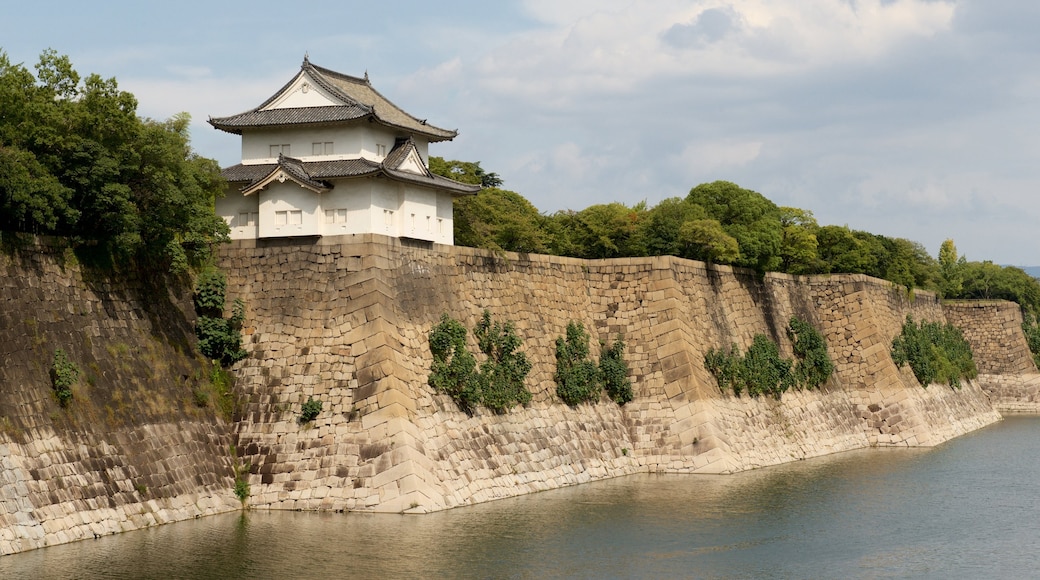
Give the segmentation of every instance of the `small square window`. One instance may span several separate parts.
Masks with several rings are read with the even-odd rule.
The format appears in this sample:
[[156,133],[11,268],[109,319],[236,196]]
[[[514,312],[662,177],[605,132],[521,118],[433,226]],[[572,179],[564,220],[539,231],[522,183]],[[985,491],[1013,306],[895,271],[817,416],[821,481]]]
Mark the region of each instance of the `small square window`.
[[385,157],[387,153],[385,144],[376,144],[376,152],[377,156],[384,157]]

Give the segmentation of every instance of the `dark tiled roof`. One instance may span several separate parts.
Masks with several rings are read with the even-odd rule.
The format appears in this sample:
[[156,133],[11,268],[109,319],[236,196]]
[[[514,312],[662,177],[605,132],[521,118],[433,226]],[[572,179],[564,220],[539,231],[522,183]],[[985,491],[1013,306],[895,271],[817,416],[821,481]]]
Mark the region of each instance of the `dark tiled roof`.
[[[386,156],[383,162],[383,166],[388,169],[395,170],[399,169],[413,152],[418,156],[418,153],[415,141],[411,137],[404,139],[398,139],[390,153]],[[426,167],[422,164],[423,176],[430,177],[433,176]]]
[[293,178],[299,182],[310,186],[316,189],[330,189],[329,184],[322,182],[316,176],[310,175],[304,166],[302,161],[298,159],[279,155],[278,161],[277,165]]
[[319,180],[308,174],[301,161],[297,159],[280,155],[276,163],[256,167],[265,167],[265,171],[257,171],[254,178],[249,181],[247,185],[240,190],[247,195],[263,188],[279,174],[286,174],[291,179],[304,186],[320,192],[329,190],[333,187],[326,182]]
[[208,120],[216,128],[232,133],[241,134],[241,128],[273,126],[283,126],[330,123],[355,120],[371,115],[371,110],[355,105],[345,105],[343,106],[331,106],[261,110],[255,109],[241,114],[223,118],[212,118]]
[[326,181],[333,179],[354,178],[381,175],[396,180],[449,191],[458,194],[474,194],[481,190],[479,186],[465,184],[437,175],[429,174],[421,175],[389,167],[385,164],[365,159],[356,159],[310,162],[304,162],[291,158],[282,158],[282,165],[277,164],[247,165],[239,164],[223,169],[221,174],[228,182],[245,184],[242,190],[248,190],[256,183],[265,179],[281,167],[301,182],[309,182],[312,186],[331,187]]
[[[427,124],[425,119],[418,119],[399,108],[372,87],[367,77],[357,78],[313,65],[305,58],[299,73],[270,98],[256,108],[237,115],[209,119],[209,123],[217,128],[231,133],[240,134],[243,128],[258,127],[331,123],[348,121],[368,117],[387,126],[422,135],[433,141],[451,140],[457,135],[456,131],[444,129]],[[321,87],[345,103],[339,106],[263,110],[304,74],[308,74]]]

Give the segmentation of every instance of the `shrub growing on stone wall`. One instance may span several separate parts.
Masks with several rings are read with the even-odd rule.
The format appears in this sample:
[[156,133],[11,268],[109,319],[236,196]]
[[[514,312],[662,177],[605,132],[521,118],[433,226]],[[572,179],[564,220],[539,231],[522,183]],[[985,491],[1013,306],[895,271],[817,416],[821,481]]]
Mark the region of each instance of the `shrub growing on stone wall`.
[[489,311],[485,310],[474,331],[478,345],[485,358],[478,366],[476,359],[466,348],[466,331],[463,325],[446,314],[442,316],[441,320],[430,332],[429,343],[434,359],[428,383],[438,391],[449,394],[465,412],[472,412],[479,403],[501,414],[516,404],[527,404],[531,399],[531,394],[523,384],[531,366],[524,353],[519,351],[521,341],[512,322],[500,323],[492,320]]
[[915,376],[923,387],[933,383],[949,384],[952,388],[960,388],[960,379],[971,380],[978,375],[970,345],[958,328],[950,324],[943,324],[932,322],[915,323],[912,317],[908,315],[900,335],[893,339],[891,355],[896,365],[901,367],[905,364],[909,364]]
[[53,388],[59,403],[62,407],[66,407],[73,398],[73,394],[71,388],[79,378],[80,372],[79,368],[70,360],[63,349],[58,348],[55,352],[50,373]]
[[489,310],[485,310],[474,331],[480,349],[486,358],[480,366],[479,378],[482,403],[489,408],[498,413],[504,412],[516,404],[524,405],[530,402],[532,395],[524,385],[524,380],[532,368],[524,353],[518,350],[522,343],[516,332],[513,322],[509,321],[503,324],[492,320]]
[[300,422],[305,423],[313,421],[319,415],[323,408],[323,404],[321,400],[314,399],[313,397],[308,397],[308,401],[304,402],[301,409]]
[[601,343],[600,359],[597,366],[589,357],[589,343],[590,337],[581,323],[569,322],[566,331],[566,337],[558,337],[556,341],[557,368],[554,378],[557,384],[557,395],[567,404],[573,406],[583,402],[593,402],[599,399],[601,392],[605,389],[612,400],[621,405],[632,400],[633,395],[630,381],[627,377],[628,367],[623,358],[624,343],[620,337],[611,345]]
[[760,334],[754,336],[752,344],[748,349],[743,358],[743,363],[740,369],[740,376],[748,393],[753,396],[768,394],[778,398],[795,383],[795,378],[792,372],[792,361],[781,357],[777,344],[764,335]]
[[1040,325],[1035,317],[1027,310],[1023,309],[1023,319],[1022,328],[1035,365],[1040,369]]
[[623,357],[625,345],[620,336],[612,345],[602,345],[599,367],[600,374],[603,385],[611,399],[621,406],[633,399],[633,394],[631,382],[628,378],[628,366]]
[[817,388],[825,383],[833,372],[833,364],[829,357],[824,339],[815,328],[797,318],[792,318],[787,331],[792,343],[797,362],[781,357],[777,344],[764,335],[757,334],[747,352],[742,355],[735,344],[727,350],[709,349],[704,360],[705,368],[715,376],[721,390],[732,389],[734,395],[739,396],[745,391],[753,397],[768,394],[778,398],[790,388]]
[[793,316],[789,322],[788,337],[792,340],[794,353],[797,359],[794,369],[795,378],[799,387],[813,389],[822,386],[833,375],[834,366],[829,356],[824,338],[812,325]]
[[476,374],[477,363],[475,357],[466,348],[467,329],[460,323],[444,313],[439,323],[431,330],[428,341],[434,360],[428,382],[435,390],[450,395],[464,411],[471,412],[481,400]]
[[557,337],[556,342],[556,356],[557,368],[553,378],[557,384],[557,395],[568,405],[575,406],[583,402],[592,402],[599,399],[601,391],[600,368],[589,359],[589,335],[582,324],[574,321],[568,323],[566,330],[566,337]]
[[194,299],[197,317],[196,330],[200,351],[210,359],[219,361],[223,366],[229,366],[246,357],[248,353],[242,347],[241,329],[245,316],[245,305],[240,299],[233,302],[231,318],[224,318],[226,287],[226,279],[223,273],[214,268],[209,268],[201,273],[197,282]]
[[704,363],[706,369],[715,377],[720,388],[724,392],[728,389],[732,390],[735,396],[740,396],[744,386],[740,378],[740,367],[742,363],[742,357],[735,343],[727,349],[720,349],[710,348],[705,356]]

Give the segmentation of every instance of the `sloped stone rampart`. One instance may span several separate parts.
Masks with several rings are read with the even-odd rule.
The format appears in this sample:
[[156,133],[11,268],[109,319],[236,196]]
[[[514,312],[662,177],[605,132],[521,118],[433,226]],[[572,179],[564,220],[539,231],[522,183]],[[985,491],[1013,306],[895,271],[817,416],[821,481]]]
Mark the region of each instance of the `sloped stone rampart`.
[[[421,513],[636,472],[728,473],[872,445],[933,445],[999,419],[993,409],[1036,412],[1040,375],[1023,361],[1019,323],[1007,305],[952,311],[926,292],[913,297],[883,281],[860,276],[768,277],[668,257],[595,261],[486,252],[458,247],[419,247],[377,236],[351,237],[235,244],[222,250],[232,296],[246,300],[250,357],[235,368],[243,401],[238,422],[231,426],[192,399],[208,364],[194,355],[190,291],[184,283],[105,275],[83,265],[59,243],[43,240],[3,251],[0,261],[0,555],[240,508],[233,494],[233,445],[248,466],[254,507],[280,509],[341,509]],[[426,337],[443,312],[472,328],[484,308],[516,324],[534,368],[527,382],[535,397],[530,405],[499,416],[481,409],[470,417],[426,384],[431,359]],[[743,349],[761,332],[791,354],[785,326],[792,315],[809,321],[824,333],[836,365],[835,377],[818,392],[787,392],[780,400],[739,398],[720,391],[702,363],[706,350],[735,344]],[[554,398],[555,340],[572,320],[582,322],[597,341],[624,337],[636,398],[622,408],[606,400],[570,409]],[[888,350],[907,313],[921,320],[949,320],[965,328],[987,372],[961,390],[917,384],[909,370],[894,368]],[[63,348],[83,372],[69,410],[58,407],[47,376],[55,348]],[[300,407],[310,396],[323,401],[323,410],[314,422],[299,424]]]
[[[28,240],[20,247],[7,247],[0,255],[0,555],[237,509],[241,506],[232,491],[231,429],[210,410],[196,407],[192,392],[206,363],[194,354],[190,316],[190,290],[174,296],[168,289],[179,285],[108,274],[81,265],[75,255],[55,240]],[[81,371],[70,406],[62,410],[53,394],[49,373],[55,349],[62,348]]]
[[989,300],[985,301],[948,301],[943,304],[943,309],[948,321],[958,327],[971,345],[980,375],[976,382],[984,391],[995,409],[1002,413],[1040,413],[1040,377],[1022,329],[1023,318],[1019,304],[1006,301]]
[[946,301],[943,306],[943,311],[948,321],[959,328],[972,347],[980,374],[996,374],[1007,375],[1036,374],[1037,370],[1021,327],[1023,320],[1020,307],[1016,303],[1005,301],[990,300],[986,301]]
[[[944,386],[920,387],[909,370],[894,367],[889,348],[908,313],[920,320],[946,320],[937,297],[920,291],[914,297],[890,283],[862,276],[792,277],[773,273],[760,280],[751,273],[668,257],[594,261],[490,252],[458,247],[412,247],[406,242],[371,235],[309,240],[237,243],[222,250],[231,294],[247,302],[248,342],[253,355],[236,368],[247,403],[236,435],[251,469],[252,506],[291,509],[360,509],[380,511],[428,511],[639,471],[727,473],[872,445],[932,445],[1000,419],[975,382],[957,391]],[[431,358],[426,340],[431,328],[445,312],[472,329],[483,309],[515,323],[533,367],[527,383],[535,398],[528,407],[497,416],[480,410],[471,418],[426,384]],[[702,363],[706,351],[734,344],[744,350],[758,333],[770,336],[790,356],[786,326],[795,315],[821,329],[837,367],[834,378],[818,392],[786,393],[781,400],[740,398],[721,392]],[[554,344],[571,320],[583,323],[596,340],[607,342],[623,335],[636,399],[621,408],[605,400],[571,409],[556,400]],[[299,424],[300,407],[310,396],[324,401],[323,411],[313,423]]]

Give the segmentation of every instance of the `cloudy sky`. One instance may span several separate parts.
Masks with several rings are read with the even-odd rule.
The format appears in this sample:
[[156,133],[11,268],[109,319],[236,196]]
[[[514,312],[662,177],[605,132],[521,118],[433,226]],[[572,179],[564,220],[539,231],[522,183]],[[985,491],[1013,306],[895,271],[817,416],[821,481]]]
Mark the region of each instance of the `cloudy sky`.
[[614,201],[655,204],[666,197],[683,196],[696,184],[723,178],[759,192],[780,205],[810,209],[819,221],[922,242],[934,256],[943,240],[951,237],[967,258],[1024,266],[1040,265],[1040,202],[1040,3],[1024,0],[584,0],[335,2],[320,0],[296,3],[258,1],[84,2],[76,1],[27,2],[0,21],[0,47],[12,61],[31,66],[46,47],[68,55],[79,72],[112,77],[138,97],[140,115],[163,119],[185,110],[193,116],[192,141],[199,153],[229,166],[239,160],[238,138],[212,129],[205,119],[241,112],[258,105],[296,73],[305,53],[315,64],[357,76],[367,72],[376,88],[412,114],[461,133],[455,141],[432,146],[431,154],[481,163],[545,213]]

